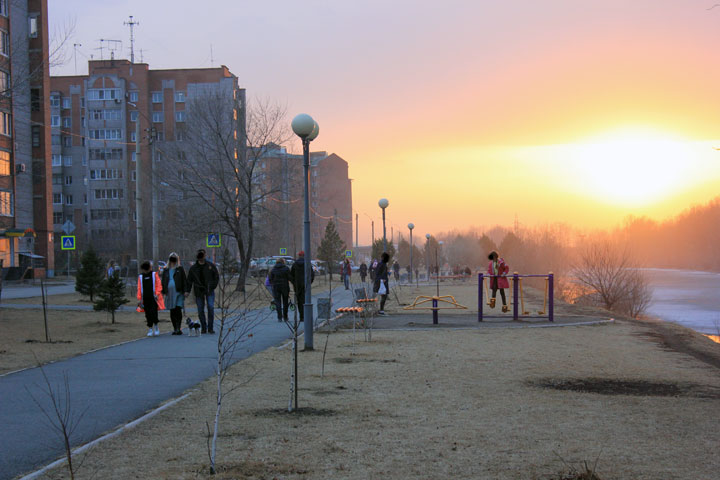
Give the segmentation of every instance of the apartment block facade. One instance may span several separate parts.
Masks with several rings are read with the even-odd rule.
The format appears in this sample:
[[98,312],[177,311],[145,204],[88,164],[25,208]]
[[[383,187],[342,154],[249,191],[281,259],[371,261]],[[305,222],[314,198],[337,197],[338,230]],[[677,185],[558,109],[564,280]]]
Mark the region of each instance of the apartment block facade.
[[[174,195],[168,195],[161,178],[152,184],[152,164],[162,164],[164,152],[173,150],[172,146],[183,141],[182,134],[186,118],[186,106],[194,99],[208,92],[220,94],[244,113],[245,91],[239,88],[237,78],[227,67],[194,69],[151,70],[147,64],[112,59],[88,61],[88,75],[51,77],[50,114],[52,153],[52,224],[57,235],[65,221],[70,220],[75,224],[78,249],[82,250],[91,245],[103,255],[124,264],[140,255],[144,258],[151,258],[160,252],[158,259],[164,258],[168,251],[176,247],[173,240],[159,233],[164,213]],[[137,221],[140,215],[143,241],[138,250]],[[138,188],[142,199],[142,212],[136,212],[136,192]],[[188,245],[197,245],[200,239],[184,239]],[[155,222],[153,222],[153,194],[157,205]],[[141,162],[138,177],[136,165]],[[139,143],[139,157],[135,151]]]
[[0,257],[6,269],[7,278],[17,279],[30,273],[30,267],[35,278],[53,274],[53,240],[49,205],[50,187],[49,124],[48,95],[49,91],[48,20],[47,0],[0,0]]

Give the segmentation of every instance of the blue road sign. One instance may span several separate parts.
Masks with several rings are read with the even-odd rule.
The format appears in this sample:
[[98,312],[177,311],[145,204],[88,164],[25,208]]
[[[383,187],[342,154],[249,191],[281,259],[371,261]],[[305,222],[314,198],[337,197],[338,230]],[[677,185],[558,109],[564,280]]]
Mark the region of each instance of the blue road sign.
[[206,242],[206,246],[209,248],[216,248],[221,246],[221,234],[217,233],[211,233],[207,235]]
[[287,248],[280,248],[280,255],[287,255]]
[[349,258],[352,257],[352,251],[350,250],[346,250],[345,252],[345,256]]
[[75,250],[75,236],[61,236],[61,249],[64,250]]

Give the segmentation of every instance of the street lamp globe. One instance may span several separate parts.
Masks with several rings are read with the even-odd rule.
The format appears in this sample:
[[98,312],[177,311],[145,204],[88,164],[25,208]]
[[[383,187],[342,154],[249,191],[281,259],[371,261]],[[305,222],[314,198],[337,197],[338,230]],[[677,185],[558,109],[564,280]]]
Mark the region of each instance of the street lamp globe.
[[291,123],[291,126],[294,133],[303,139],[308,137],[312,134],[314,129],[315,129],[316,123],[310,115],[302,113],[294,117]]
[[429,233],[425,235],[425,236],[428,241],[431,237],[431,236]]
[[312,132],[308,135],[307,139],[312,142],[318,136],[319,132],[319,125],[315,120],[314,122],[314,126]]
[[387,208],[389,205],[389,201],[385,198],[381,198],[378,203],[379,207],[383,209]]
[[411,230],[415,228],[413,227],[415,227],[413,223],[408,223],[408,228]]

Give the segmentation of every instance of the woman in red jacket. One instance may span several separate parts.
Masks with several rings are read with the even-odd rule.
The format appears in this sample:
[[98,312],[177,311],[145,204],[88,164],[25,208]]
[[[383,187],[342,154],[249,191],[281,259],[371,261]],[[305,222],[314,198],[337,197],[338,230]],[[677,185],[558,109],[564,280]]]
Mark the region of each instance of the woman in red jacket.
[[506,303],[505,288],[509,288],[509,283],[506,276],[509,271],[509,267],[505,262],[503,258],[499,258],[498,252],[493,251],[489,255],[489,263],[487,272],[490,276],[490,283],[492,291],[492,296],[489,303],[491,308],[495,308],[497,290],[500,290],[501,297],[503,305],[502,310],[504,312],[510,311]]
[[161,280],[157,273],[152,270],[151,262],[145,260],[140,267],[141,272],[138,278],[137,291],[138,307],[138,311],[145,313],[148,330],[147,336],[157,336],[160,334],[158,324],[158,310],[165,310],[164,300],[162,294],[162,287]]

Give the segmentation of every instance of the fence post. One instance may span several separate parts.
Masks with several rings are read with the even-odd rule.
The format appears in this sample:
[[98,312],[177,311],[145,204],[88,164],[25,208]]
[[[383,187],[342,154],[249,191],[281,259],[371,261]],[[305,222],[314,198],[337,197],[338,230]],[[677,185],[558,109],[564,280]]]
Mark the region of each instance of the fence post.
[[519,318],[518,303],[519,281],[519,277],[518,272],[514,272],[513,277],[513,320],[517,321]]
[[433,324],[436,325],[439,323],[438,320],[438,311],[437,306],[438,308],[438,302],[437,298],[433,298],[432,302],[433,310]]
[[478,322],[483,322],[483,305],[484,301],[483,294],[483,273],[479,273],[478,282]]
[[548,279],[549,279],[548,286],[549,303],[548,308],[549,321],[554,323],[554,277],[553,272],[549,272]]

